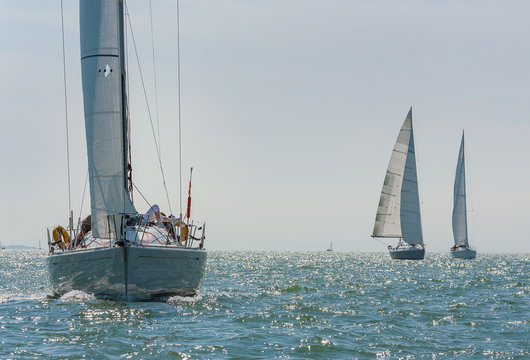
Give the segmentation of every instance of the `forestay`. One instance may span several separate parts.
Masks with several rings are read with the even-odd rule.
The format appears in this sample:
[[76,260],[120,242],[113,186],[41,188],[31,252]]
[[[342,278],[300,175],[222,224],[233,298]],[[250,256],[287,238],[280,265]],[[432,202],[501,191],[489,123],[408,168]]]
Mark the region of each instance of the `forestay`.
[[118,0],[80,0],[80,27],[82,78],[88,161],[90,181],[92,225],[93,237],[108,238],[112,230],[109,226],[107,215],[126,213],[136,213],[127,191],[128,148],[125,91],[125,79],[122,25],[123,3]]
[[452,218],[453,233],[455,245],[468,245],[467,217],[466,198],[465,173],[464,140],[464,135],[463,133],[461,142],[456,170],[454,188],[454,204]]

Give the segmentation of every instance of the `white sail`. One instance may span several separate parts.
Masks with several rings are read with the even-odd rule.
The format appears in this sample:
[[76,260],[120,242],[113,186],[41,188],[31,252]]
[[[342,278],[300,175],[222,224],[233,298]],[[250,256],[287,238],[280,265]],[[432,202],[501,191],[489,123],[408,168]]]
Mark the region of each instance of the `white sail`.
[[374,237],[402,237],[401,229],[400,212],[401,190],[402,182],[409,143],[410,133],[410,129],[411,113],[410,111],[400,131],[392,153],[391,158],[386,173],[377,211],[373,234]]
[[415,158],[412,125],[412,108],[408,113],[397,138],[387,170],[381,194],[373,232],[373,237],[401,237],[410,244],[419,244],[423,243],[420,212]]
[[82,78],[90,188],[91,199],[92,229],[94,237],[108,238],[112,230],[107,215],[136,212],[127,191],[128,149],[125,92],[125,79],[122,25],[123,2],[119,0],[80,0],[80,29]]
[[403,181],[401,191],[401,202],[400,211],[401,229],[404,241],[410,244],[423,244],[423,240],[421,222],[421,218],[416,165],[412,119],[411,110],[408,117],[409,121],[406,120],[402,130],[409,131],[410,135],[406,161],[404,169]]
[[454,190],[454,198],[452,220],[453,233],[455,245],[468,245],[467,217],[466,198],[465,173],[464,140],[464,135],[463,133],[460,147],[455,177]]

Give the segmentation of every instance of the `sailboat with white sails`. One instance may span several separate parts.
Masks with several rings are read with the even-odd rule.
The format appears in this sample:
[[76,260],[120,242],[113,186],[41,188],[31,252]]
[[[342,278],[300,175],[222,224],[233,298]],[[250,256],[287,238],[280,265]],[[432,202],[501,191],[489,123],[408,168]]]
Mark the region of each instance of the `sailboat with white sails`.
[[403,259],[420,260],[424,258],[425,249],[423,240],[415,154],[412,121],[412,109],[411,107],[401,128],[390,159],[381,193],[372,236],[376,238],[400,238],[396,247],[388,246],[389,253],[392,259]]
[[47,260],[50,281],[54,295],[61,295],[74,289],[101,296],[132,301],[149,300],[177,295],[195,295],[199,289],[204,275],[207,254],[204,248],[205,224],[197,226],[190,222],[189,206],[187,213],[187,223],[179,216],[164,216],[154,204],[147,214],[139,214],[132,200],[133,185],[131,174],[128,106],[127,102],[126,63],[124,45],[124,0],[79,0],[82,78],[91,205],[91,215],[75,230],[70,212],[70,224],[66,229],[60,226],[48,233],[49,253]]
[[329,248],[325,251],[329,252],[333,252],[333,245],[331,241],[330,243],[330,244]]
[[456,258],[473,259],[476,257],[476,250],[470,248],[468,240],[467,212],[466,197],[465,172],[464,135],[463,131],[455,176],[454,188],[452,222],[454,245],[451,249],[452,256]]

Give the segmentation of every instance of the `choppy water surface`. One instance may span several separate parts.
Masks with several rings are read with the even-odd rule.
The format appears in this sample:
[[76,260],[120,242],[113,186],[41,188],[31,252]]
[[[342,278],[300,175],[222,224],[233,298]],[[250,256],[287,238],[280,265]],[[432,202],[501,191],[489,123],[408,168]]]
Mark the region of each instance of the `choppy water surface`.
[[386,253],[250,252],[210,252],[206,276],[200,296],[192,298],[171,298],[167,303],[127,303],[96,299],[88,293],[70,293],[60,298],[49,297],[50,290],[42,251],[5,250],[0,253],[0,358],[89,358],[150,359],[155,358],[195,359],[222,358],[257,359],[285,358],[300,359],[382,358],[437,359],[530,358],[530,289],[529,274],[530,255],[479,255],[475,261],[452,260],[448,254],[428,254],[425,261],[391,261]]

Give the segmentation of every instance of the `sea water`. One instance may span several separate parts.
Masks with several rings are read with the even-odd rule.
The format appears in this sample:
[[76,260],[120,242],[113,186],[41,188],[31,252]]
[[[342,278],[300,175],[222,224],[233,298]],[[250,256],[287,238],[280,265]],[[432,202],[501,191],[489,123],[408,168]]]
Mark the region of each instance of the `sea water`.
[[476,260],[453,260],[448,253],[427,253],[424,261],[392,261],[387,253],[210,251],[206,274],[200,295],[186,298],[174,297],[165,302],[129,303],[97,299],[91,294],[73,292],[58,298],[52,297],[45,264],[46,252],[37,250],[6,250],[0,252],[0,359],[157,359],[371,359],[530,359],[530,260],[530,255],[478,255]]

